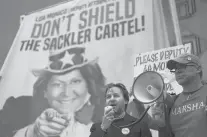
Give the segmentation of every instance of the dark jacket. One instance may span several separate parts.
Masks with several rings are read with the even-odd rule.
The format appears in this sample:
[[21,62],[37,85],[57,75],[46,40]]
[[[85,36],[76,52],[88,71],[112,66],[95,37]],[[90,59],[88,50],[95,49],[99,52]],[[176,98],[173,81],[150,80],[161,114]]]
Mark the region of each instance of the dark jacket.
[[169,119],[170,121],[169,115],[170,117],[170,112],[171,108],[174,103],[175,99],[179,96],[174,94],[172,95],[167,94],[167,97],[164,102],[166,104],[164,110],[165,108],[164,112],[165,116],[165,127],[161,127],[158,129],[159,133],[159,137],[173,137],[173,135],[171,129],[170,123]]
[[141,122],[129,127],[128,129],[130,130],[129,134],[125,135],[122,132],[122,128],[117,128],[117,127],[129,124],[137,120],[133,117],[127,114],[126,114],[124,118],[114,121],[112,125],[107,130],[107,132],[104,132],[101,128],[101,122],[93,124],[91,128],[91,133],[90,137],[152,137],[151,134],[151,133],[146,123],[142,122]]

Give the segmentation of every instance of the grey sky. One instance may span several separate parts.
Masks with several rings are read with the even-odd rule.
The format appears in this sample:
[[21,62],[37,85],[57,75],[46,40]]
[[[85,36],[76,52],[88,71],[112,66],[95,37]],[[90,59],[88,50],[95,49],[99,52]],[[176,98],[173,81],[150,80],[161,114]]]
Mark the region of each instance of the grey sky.
[[19,26],[19,24],[20,16],[31,12],[39,9],[44,8],[48,6],[53,5],[62,1],[67,1],[65,0],[0,0],[0,44],[0,68],[2,67],[3,63],[4,60],[10,48],[14,38],[18,30]]

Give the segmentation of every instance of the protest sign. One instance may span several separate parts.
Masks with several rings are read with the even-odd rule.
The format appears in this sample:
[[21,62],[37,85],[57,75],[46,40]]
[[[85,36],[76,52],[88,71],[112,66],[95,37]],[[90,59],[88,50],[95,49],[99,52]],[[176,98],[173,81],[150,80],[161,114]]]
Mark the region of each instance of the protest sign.
[[[73,119],[72,121],[77,123],[75,130],[70,132],[70,128],[60,136],[62,137],[72,133],[74,137],[89,137],[91,124],[101,119],[104,103],[103,101],[104,85],[110,82],[123,82],[129,89],[133,82],[133,55],[139,53],[150,51],[154,49],[153,38],[153,29],[152,0],[75,0],[61,4],[27,15],[25,15],[14,41],[11,49],[3,66],[2,72],[2,79],[0,85],[0,108],[2,108],[8,98],[12,96],[21,100],[33,96],[32,103],[32,108],[25,100],[20,106],[14,101],[9,100],[9,104],[14,103],[12,108],[17,108],[22,112],[9,111],[16,116],[15,123],[24,122],[21,128],[25,128],[17,133],[22,134],[26,128],[25,126],[34,121],[48,106],[53,108],[60,112],[67,111],[60,106],[52,106],[51,96],[55,94],[48,94],[55,89],[61,89],[66,86],[70,87],[74,86],[74,90],[71,89],[70,95],[78,100],[71,103],[67,107]],[[52,80],[59,78],[60,83],[51,83],[48,75],[52,75]],[[83,119],[88,122],[86,125],[81,123]],[[61,82],[66,79],[70,81],[69,83]],[[77,84],[82,84],[82,86],[75,86]],[[80,117],[77,120],[76,114]],[[61,104],[67,104],[67,101]]]
[[[187,53],[191,53],[191,44],[187,44],[185,45],[181,45],[162,49],[144,53],[142,53],[135,55],[134,68],[134,78],[135,78],[140,74],[143,72],[148,71],[155,71],[161,74],[166,84],[167,91],[170,92],[180,93],[182,90],[181,86],[177,84],[175,83],[177,83],[174,78],[174,74],[170,72],[171,71],[166,68],[166,64],[168,60],[173,59],[177,57],[182,54]],[[176,90],[174,89],[173,88],[173,87],[177,89]],[[171,85],[173,82],[173,86]]]
[[[56,50],[63,50],[71,46],[82,45],[87,46],[87,54],[88,58],[99,57],[99,62],[105,74],[108,81],[121,80],[128,85],[132,83],[131,78],[133,70],[131,67],[132,61],[130,63],[131,55],[138,52],[152,50],[153,48],[152,4],[151,0],[144,1],[128,0],[120,1],[122,0],[113,0],[105,1],[89,0],[83,1],[77,0],[66,3],[25,16],[20,27],[19,32],[14,41],[12,51],[8,60],[4,65],[2,72],[4,79],[1,86],[1,105],[5,99],[9,95],[19,96],[19,91],[15,92],[9,89],[8,83],[14,83],[11,81],[20,82],[15,84],[16,88],[14,89],[19,89],[28,87],[24,80],[27,76],[30,80],[30,70],[34,68],[42,68],[45,64],[47,62],[49,51]],[[25,90],[21,90],[21,94],[31,94],[30,89]],[[129,75],[123,76],[123,72],[127,72]],[[18,77],[18,81],[14,79]],[[137,44],[142,42],[142,45]]]

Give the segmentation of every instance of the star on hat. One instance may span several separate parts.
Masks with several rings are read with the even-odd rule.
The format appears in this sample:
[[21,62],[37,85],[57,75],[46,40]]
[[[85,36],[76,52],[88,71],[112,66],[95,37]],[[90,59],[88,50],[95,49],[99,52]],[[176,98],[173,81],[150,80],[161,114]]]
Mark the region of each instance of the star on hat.
[[65,65],[68,64],[74,65],[73,61],[72,60],[75,55],[76,54],[71,54],[67,51],[66,50],[64,57],[61,59],[59,60],[62,61],[62,67],[63,69]]
[[32,70],[32,71],[35,76],[39,76],[49,72],[50,73],[54,73],[58,74],[70,71],[74,69],[82,67],[91,63],[92,63],[96,62],[98,58],[91,60],[86,59],[85,54],[85,47],[81,46],[74,46],[65,49],[61,51],[54,51],[49,53],[51,53],[49,56],[49,65],[48,65],[43,69],[36,69]]

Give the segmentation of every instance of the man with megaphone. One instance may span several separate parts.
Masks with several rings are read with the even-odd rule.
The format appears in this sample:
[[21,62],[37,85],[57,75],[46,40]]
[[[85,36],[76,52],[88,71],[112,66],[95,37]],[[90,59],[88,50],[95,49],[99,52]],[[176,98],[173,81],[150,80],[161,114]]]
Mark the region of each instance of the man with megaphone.
[[[202,65],[198,57],[192,54],[183,54],[178,57],[167,62],[167,67],[171,72],[175,74],[175,78],[178,84],[182,86],[183,90],[179,95],[172,96],[164,91],[162,95],[164,94],[163,98],[164,100],[164,109],[161,109],[159,105],[154,105],[150,108],[152,115],[148,120],[148,125],[152,128],[159,130],[159,137],[206,137],[207,135],[207,95],[207,84],[204,84],[202,78]],[[165,115],[160,115],[160,117],[153,117],[153,115],[163,111]]]
[[119,83],[116,84],[112,83],[108,84],[106,90],[105,95],[106,105],[103,118],[101,122],[93,124],[91,128],[91,133],[90,137],[152,137],[149,129],[147,125],[148,124],[141,121],[141,122],[130,125],[137,119],[133,117],[126,113],[126,109],[129,101],[129,94],[126,88],[123,84]]

